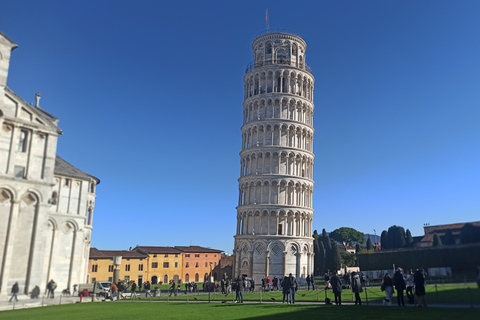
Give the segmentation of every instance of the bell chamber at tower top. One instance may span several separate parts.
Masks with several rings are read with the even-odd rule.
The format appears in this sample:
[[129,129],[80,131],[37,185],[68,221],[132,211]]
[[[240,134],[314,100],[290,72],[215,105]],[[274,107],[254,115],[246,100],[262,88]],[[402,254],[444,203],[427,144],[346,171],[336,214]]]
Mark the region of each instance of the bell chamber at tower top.
[[254,60],[247,66],[244,78],[245,88],[245,99],[261,94],[274,93],[278,93],[289,94],[301,97],[312,102],[313,96],[314,78],[309,67],[305,64],[305,56],[306,44],[302,38],[291,34],[283,33],[268,33],[255,39],[252,45]]
[[255,39],[252,45],[254,56],[254,60],[247,65],[246,72],[247,73],[255,68],[271,65],[279,65],[288,66],[306,71],[311,74],[312,73],[310,67],[305,62],[305,57],[306,44],[303,39],[292,34],[282,33],[268,33]]

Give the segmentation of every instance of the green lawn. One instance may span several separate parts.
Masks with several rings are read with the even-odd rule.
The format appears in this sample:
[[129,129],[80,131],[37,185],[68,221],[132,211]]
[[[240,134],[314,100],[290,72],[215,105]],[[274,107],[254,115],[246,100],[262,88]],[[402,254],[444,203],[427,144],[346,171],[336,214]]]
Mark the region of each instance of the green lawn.
[[219,319],[223,320],[230,319],[317,319],[321,318],[338,320],[345,319],[365,320],[380,319],[407,319],[412,320],[419,319],[423,320],[428,319],[480,319],[480,310],[467,308],[461,309],[433,308],[411,308],[360,306],[339,306],[285,305],[276,303],[260,304],[184,303],[151,302],[99,302],[34,308],[0,312],[1,320],[20,319],[50,320],[71,318],[76,320],[89,319],[182,319]]
[[[456,285],[438,285],[435,289],[435,285],[426,285],[426,297],[427,303],[444,304],[464,304],[469,305],[471,304],[480,305],[480,290],[474,286]],[[208,294],[203,294],[193,295],[189,293],[185,295],[185,291],[180,291],[177,296],[168,297],[167,293],[163,292],[160,297],[150,298],[145,298],[145,295],[139,295],[142,300],[161,300],[176,301],[209,300]],[[301,290],[297,291],[296,298],[297,301],[325,301],[325,297],[335,300],[331,290],[326,291],[322,290],[312,291]],[[366,302],[367,298],[369,302],[380,302],[385,298],[385,294],[381,292],[379,287],[372,287],[365,290],[361,295],[362,301]],[[262,301],[281,301],[283,297],[282,291],[274,291],[272,292],[266,292],[261,295]],[[211,293],[209,298],[213,301],[224,301],[222,300],[232,301],[234,298],[232,294],[227,296],[216,293]],[[260,292],[253,293],[244,293],[244,299],[248,301],[260,301]],[[346,302],[354,301],[351,290],[346,289],[342,293],[342,300]],[[396,296],[394,293],[394,303],[396,303]]]

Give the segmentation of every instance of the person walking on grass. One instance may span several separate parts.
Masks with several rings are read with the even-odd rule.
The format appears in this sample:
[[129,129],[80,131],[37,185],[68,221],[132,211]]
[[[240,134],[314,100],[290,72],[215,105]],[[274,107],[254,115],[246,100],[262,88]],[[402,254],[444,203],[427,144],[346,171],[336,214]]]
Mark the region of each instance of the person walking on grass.
[[294,277],[291,272],[289,275],[289,280],[290,289],[291,303],[294,304],[295,304],[295,294],[298,288],[298,283],[295,277]]
[[12,302],[12,299],[15,298],[15,301],[18,302],[18,300],[17,295],[19,291],[19,287],[18,282],[15,282],[11,289],[11,299],[10,297],[9,302]]
[[393,282],[396,290],[397,292],[397,300],[398,306],[405,306],[404,297],[404,291],[406,287],[404,276],[401,268],[398,268],[395,273],[393,278]]
[[336,273],[333,273],[330,279],[330,283],[332,287],[332,290],[334,294],[335,300],[335,304],[337,305],[341,305],[341,299],[342,287],[342,283],[340,279]]
[[421,307],[427,307],[425,297],[426,294],[425,289],[425,277],[423,271],[424,270],[417,269],[417,270],[414,276],[415,291],[415,295],[417,298],[418,306]]
[[386,273],[383,279],[382,288],[385,292],[386,298],[384,304],[389,305],[391,305],[391,302],[393,298],[393,281],[389,273]]
[[237,301],[239,303],[243,303],[243,288],[244,290],[243,280],[239,277],[238,276],[235,282],[235,286]]
[[352,272],[352,276],[351,283],[352,291],[355,295],[355,305],[360,305],[362,304],[360,296],[360,293],[363,292],[363,289],[361,284],[361,280],[359,276],[356,272]]
[[287,304],[292,302],[291,301],[290,288],[289,277],[285,276],[282,285],[283,299],[283,303],[285,303],[285,297],[287,301]]
[[406,294],[408,299],[408,303],[410,304],[414,304],[413,288],[414,288],[413,276],[413,272],[412,270],[408,270],[406,276],[405,274],[406,290]]

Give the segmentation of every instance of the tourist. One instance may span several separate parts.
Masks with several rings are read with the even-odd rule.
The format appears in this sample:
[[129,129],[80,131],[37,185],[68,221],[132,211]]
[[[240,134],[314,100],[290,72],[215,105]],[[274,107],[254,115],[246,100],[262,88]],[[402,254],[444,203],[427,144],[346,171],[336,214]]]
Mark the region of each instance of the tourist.
[[131,286],[131,294],[130,298],[135,297],[136,299],[136,291],[137,285],[134,281]]
[[38,299],[40,293],[40,289],[39,286],[35,286],[31,293],[30,294],[30,298],[33,299]]
[[272,289],[271,288],[271,279],[269,277],[268,275],[266,281],[268,290]]
[[[173,293],[176,297],[177,295],[176,288],[176,284],[173,280],[171,287],[170,286],[170,291],[169,298],[172,294]],[[204,284],[205,286],[205,283]]]
[[360,305],[362,304],[360,296],[360,293],[363,292],[363,287],[362,289],[361,281],[359,276],[356,272],[352,272],[352,276],[351,283],[352,291],[355,295],[355,305]]
[[116,297],[118,292],[118,288],[115,283],[112,282],[110,285],[110,290],[112,295],[111,300],[114,301]]
[[54,290],[56,289],[57,285],[52,278],[49,283],[47,285],[47,291],[48,289],[47,297],[48,299],[48,297],[53,299],[54,297]]
[[397,292],[397,300],[398,306],[405,306],[404,297],[404,291],[406,287],[405,282],[404,276],[401,268],[398,268],[395,273],[393,278],[393,282],[396,290]]
[[253,292],[254,292],[255,286],[255,282],[253,278],[250,280],[250,291]]
[[290,272],[289,277],[289,282],[291,299],[291,303],[294,304],[295,304],[295,294],[298,288],[298,284],[296,278]]
[[341,299],[342,287],[342,283],[340,279],[336,273],[332,273],[332,275],[330,278],[330,282],[335,299],[335,304],[337,305],[341,305]]
[[406,294],[408,299],[408,303],[410,304],[414,304],[414,300],[413,291],[414,285],[413,276],[413,272],[412,270],[408,270],[406,276],[405,274],[406,288]]
[[273,287],[274,289],[278,289],[278,279],[275,275],[272,281]]
[[263,276],[261,281],[262,285],[262,290],[265,291],[266,287],[266,281],[265,276]]
[[312,290],[315,291],[315,283],[314,274],[311,275],[311,280]]
[[237,301],[239,303],[243,303],[243,292],[242,292],[244,288],[243,287],[243,282],[241,278],[239,277],[238,276],[235,282],[235,286]]
[[282,285],[283,299],[283,303],[285,303],[285,298],[287,298],[287,304],[292,302],[291,301],[290,291],[289,278],[284,276]]
[[11,299],[10,297],[9,302],[12,302],[12,299],[15,298],[15,301],[18,302],[18,300],[17,295],[19,291],[19,287],[18,282],[15,282],[12,287],[11,290]]
[[425,277],[423,271],[424,270],[417,269],[417,270],[414,276],[415,294],[417,298],[418,306],[421,307],[427,307],[425,297],[426,292],[425,291]]
[[384,302],[384,304],[391,305],[391,302],[393,298],[393,281],[389,273],[386,273],[383,279],[383,281],[381,287],[382,291],[385,291],[386,298]]
[[309,291],[310,287],[310,281],[311,283],[310,275],[307,275],[306,279],[307,285],[307,291]]
[[149,296],[151,297],[150,291],[151,289],[151,285],[149,281],[147,281],[144,286],[145,290],[145,297]]

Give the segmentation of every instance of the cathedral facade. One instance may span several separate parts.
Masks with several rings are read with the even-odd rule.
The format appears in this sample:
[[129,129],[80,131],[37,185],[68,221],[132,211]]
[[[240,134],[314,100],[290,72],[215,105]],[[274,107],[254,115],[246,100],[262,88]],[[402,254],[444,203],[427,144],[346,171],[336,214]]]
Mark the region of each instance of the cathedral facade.
[[252,277],[258,282],[263,276],[282,277],[291,273],[300,280],[313,273],[313,247],[312,228],[313,210],[312,205],[314,156],[313,151],[313,98],[314,78],[305,60],[306,42],[300,37],[289,33],[267,32],[254,39],[252,46],[254,59],[247,67],[244,79],[244,91],[241,159],[240,164],[239,193],[234,253],[234,276]]
[[40,94],[36,95],[35,105],[30,105],[6,86],[11,52],[18,46],[0,31],[0,222],[0,294],[9,293],[13,283],[18,282],[21,292],[28,293],[37,285],[44,291],[48,280],[53,279],[57,284],[57,290],[70,289],[75,284],[87,282],[87,272],[96,186],[101,181],[97,178],[78,169],[57,155],[57,139],[63,132],[58,126],[58,119],[39,107]]

